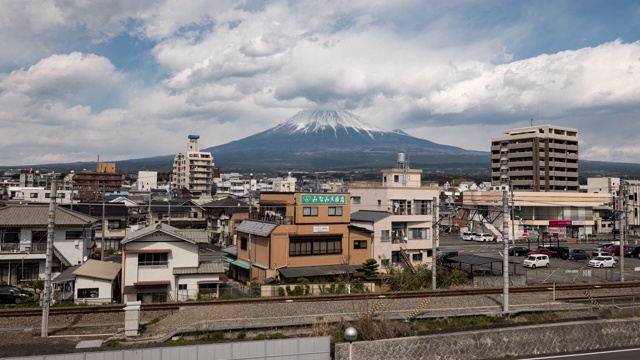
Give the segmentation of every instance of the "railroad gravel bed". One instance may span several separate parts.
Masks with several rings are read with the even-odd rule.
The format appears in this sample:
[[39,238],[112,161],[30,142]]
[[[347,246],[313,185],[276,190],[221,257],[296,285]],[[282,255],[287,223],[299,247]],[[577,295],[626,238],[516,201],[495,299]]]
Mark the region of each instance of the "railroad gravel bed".
[[[258,304],[218,304],[214,306],[193,306],[183,307],[178,311],[142,311],[141,321],[148,322],[156,318],[162,319],[153,325],[148,325],[138,340],[156,341],[172,334],[179,328],[201,328],[220,323],[235,325],[259,321],[269,324],[284,318],[311,318],[318,322],[322,322],[332,317],[348,318],[362,316],[379,303],[383,304],[378,314],[382,311],[389,317],[403,318],[428,300],[421,314],[450,315],[464,311],[468,313],[498,311],[502,308],[502,295],[417,298],[413,299],[394,299],[386,293],[387,298],[356,301],[329,301],[317,303],[299,302],[278,303]],[[75,346],[79,341],[91,339],[106,339],[124,327],[124,313],[104,313],[81,315],[61,315],[49,316],[49,337],[43,339],[40,334],[42,317],[22,317],[8,318],[0,317],[0,357],[25,356],[53,353],[66,353],[75,352]],[[509,294],[510,311],[540,310],[550,309],[555,305],[560,305],[561,301],[552,301],[552,291],[543,293]],[[631,295],[640,297],[640,288],[589,290],[591,296],[608,296]],[[584,291],[575,291],[556,292],[556,298],[585,298]],[[103,347],[95,350],[109,350]]]

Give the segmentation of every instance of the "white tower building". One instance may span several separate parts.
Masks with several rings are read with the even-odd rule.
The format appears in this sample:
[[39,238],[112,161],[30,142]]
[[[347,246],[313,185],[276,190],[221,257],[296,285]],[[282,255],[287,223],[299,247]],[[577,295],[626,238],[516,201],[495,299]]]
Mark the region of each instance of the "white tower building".
[[189,190],[192,194],[197,196],[204,195],[211,195],[211,191],[213,178],[213,168],[214,166],[212,154],[208,152],[201,152],[198,143],[199,135],[188,135],[189,142],[186,150],[177,154],[174,159],[172,182],[172,188],[178,191],[185,188]]

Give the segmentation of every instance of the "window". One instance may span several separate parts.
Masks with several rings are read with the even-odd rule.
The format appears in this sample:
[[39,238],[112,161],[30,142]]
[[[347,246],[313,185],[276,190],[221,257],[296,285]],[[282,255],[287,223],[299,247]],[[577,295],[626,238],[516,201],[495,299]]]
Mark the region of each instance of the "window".
[[380,238],[381,236],[381,241],[390,241],[390,230],[382,230],[381,233]]
[[64,199],[65,197],[65,193],[61,193],[57,195],[58,197],[59,198]]
[[355,204],[361,204],[361,197],[357,196],[353,196],[352,199],[352,203]]
[[66,231],[65,239],[83,239],[83,231],[81,230],[78,230],[74,231]]
[[78,298],[98,298],[99,296],[99,288],[88,288],[84,289],[78,289]]
[[39,198],[38,197],[38,194],[36,193],[30,193],[30,198],[35,199]]
[[303,210],[303,216],[318,216],[318,207],[304,207]]
[[187,284],[179,284],[178,286],[178,290],[187,290]]
[[367,247],[367,241],[365,240],[355,240],[354,243],[354,249],[366,249]]
[[390,259],[382,259],[381,261],[381,265],[387,267],[390,265],[389,260]]
[[241,243],[240,248],[243,250],[247,250],[247,238],[243,237],[241,239]]
[[168,253],[138,253],[138,266],[158,266],[167,265],[168,261]]
[[412,253],[412,258],[413,262],[422,262],[423,256],[423,254],[421,253],[414,253],[413,255]]
[[408,239],[411,240],[418,240],[427,239],[427,229],[425,228],[412,228],[408,229]]
[[380,206],[382,205],[382,202],[379,198],[377,201],[377,205]]
[[328,210],[328,215],[331,216],[342,216],[343,214],[343,210],[341,206],[336,206],[338,207],[329,207]]
[[49,193],[45,193],[45,198],[49,199],[51,194]]
[[290,239],[289,250],[289,256],[310,256],[317,255],[340,254],[342,253],[342,241],[341,237],[331,236],[329,237],[315,238],[302,238]]
[[108,228],[111,229],[120,229],[122,226],[121,222],[117,220],[109,220],[108,223]]

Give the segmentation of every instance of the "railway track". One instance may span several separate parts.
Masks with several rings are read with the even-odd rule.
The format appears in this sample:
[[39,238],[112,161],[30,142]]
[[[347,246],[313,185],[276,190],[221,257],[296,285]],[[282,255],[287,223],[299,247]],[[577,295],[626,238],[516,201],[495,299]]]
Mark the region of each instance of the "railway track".
[[[360,294],[288,297],[258,298],[216,301],[199,301],[141,304],[141,311],[178,311],[181,307],[200,306],[217,306],[229,304],[275,303],[298,302],[318,302],[337,301],[399,299],[431,297],[448,297],[494,295],[503,294],[503,288],[484,288],[480,289],[466,289],[412,292],[378,293]],[[640,281],[618,283],[576,284],[556,284],[554,288],[553,284],[521,287],[510,287],[509,294],[535,293],[553,291],[559,292],[570,291],[583,291],[609,289],[640,288]],[[81,315],[103,313],[113,313],[122,312],[125,306],[121,304],[111,305],[80,306],[66,307],[50,307],[49,316],[68,315]],[[0,310],[0,317],[23,317],[42,316],[42,308],[10,308]],[[559,297],[558,300],[576,301],[585,298],[581,297]],[[603,298],[611,298],[611,296],[603,296]]]

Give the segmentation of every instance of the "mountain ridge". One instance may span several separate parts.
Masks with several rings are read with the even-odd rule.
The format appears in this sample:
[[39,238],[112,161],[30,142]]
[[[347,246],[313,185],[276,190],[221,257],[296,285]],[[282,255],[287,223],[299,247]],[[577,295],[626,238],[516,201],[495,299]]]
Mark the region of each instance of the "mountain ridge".
[[[447,171],[458,174],[476,174],[486,180],[490,179],[490,152],[472,151],[453,146],[439,144],[425,139],[416,138],[399,129],[385,131],[372,126],[353,114],[339,110],[303,110],[282,123],[256,134],[220,145],[201,149],[212,153],[216,165],[223,172],[286,172],[291,170],[316,171],[360,171],[394,167],[397,153],[404,152],[412,168],[421,168],[440,172]],[[580,160],[580,178],[586,175],[640,178],[640,164],[616,163]],[[141,170],[171,172],[174,154],[143,158],[115,161],[117,170],[127,174]],[[1,169],[32,168],[49,171],[65,171],[87,169],[95,169],[95,161],[84,162],[15,166],[0,166]]]

